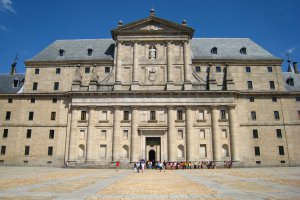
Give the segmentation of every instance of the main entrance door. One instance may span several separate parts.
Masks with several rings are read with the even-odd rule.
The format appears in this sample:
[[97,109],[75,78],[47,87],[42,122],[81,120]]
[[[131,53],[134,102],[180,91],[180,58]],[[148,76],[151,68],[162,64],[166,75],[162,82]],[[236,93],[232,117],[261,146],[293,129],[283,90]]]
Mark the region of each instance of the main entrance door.
[[157,161],[161,161],[161,138],[159,137],[146,137],[146,153],[147,157],[146,160]]

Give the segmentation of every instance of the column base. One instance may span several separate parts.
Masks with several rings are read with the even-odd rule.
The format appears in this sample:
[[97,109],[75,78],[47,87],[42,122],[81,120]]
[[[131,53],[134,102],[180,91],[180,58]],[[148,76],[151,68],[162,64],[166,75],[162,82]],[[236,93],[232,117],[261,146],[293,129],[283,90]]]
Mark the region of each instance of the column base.
[[122,82],[116,82],[114,85],[114,90],[122,90]]
[[177,89],[173,86],[175,86],[174,83],[175,82],[167,82],[166,85],[166,90],[175,90]]
[[75,167],[76,165],[76,161],[67,161],[68,167]]
[[139,86],[140,86],[138,81],[135,81],[131,83],[131,87],[130,90],[139,90]]
[[192,85],[192,83],[190,82],[184,82],[183,89],[184,90],[193,90]]

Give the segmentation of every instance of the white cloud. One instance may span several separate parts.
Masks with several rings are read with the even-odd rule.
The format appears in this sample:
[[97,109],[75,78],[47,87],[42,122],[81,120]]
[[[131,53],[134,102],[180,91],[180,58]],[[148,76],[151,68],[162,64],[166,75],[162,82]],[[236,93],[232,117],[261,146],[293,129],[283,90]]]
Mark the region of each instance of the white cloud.
[[291,54],[297,49],[293,47],[288,49],[287,48],[286,53],[290,55]]
[[17,13],[16,12],[12,7],[12,0],[0,0],[0,10],[3,11],[9,11],[13,13]]
[[5,26],[1,25],[0,28],[0,30],[4,31],[8,31],[8,30]]

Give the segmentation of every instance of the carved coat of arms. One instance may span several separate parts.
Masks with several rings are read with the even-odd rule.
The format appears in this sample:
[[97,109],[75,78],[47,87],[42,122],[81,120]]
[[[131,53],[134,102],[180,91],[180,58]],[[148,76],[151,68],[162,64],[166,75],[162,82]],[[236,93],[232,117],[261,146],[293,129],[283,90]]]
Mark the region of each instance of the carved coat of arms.
[[148,79],[151,83],[152,82],[156,81],[157,75],[157,71],[156,67],[151,67],[150,69],[149,67],[148,74]]

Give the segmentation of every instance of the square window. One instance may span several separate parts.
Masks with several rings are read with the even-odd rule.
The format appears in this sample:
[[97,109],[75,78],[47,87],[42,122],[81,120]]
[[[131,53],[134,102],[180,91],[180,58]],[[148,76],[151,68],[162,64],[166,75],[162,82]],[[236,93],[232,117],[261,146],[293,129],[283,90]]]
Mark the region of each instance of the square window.
[[179,129],[178,132],[178,139],[183,139],[183,130]]
[[8,129],[4,129],[3,132],[3,138],[7,138],[8,136]]
[[35,69],[35,74],[39,74],[40,70],[39,69]]
[[269,81],[270,87],[270,89],[275,89],[275,85],[274,81]]
[[256,164],[261,164],[261,161],[256,161]]
[[101,139],[106,139],[107,131],[105,130],[101,130]]
[[128,130],[123,130],[123,139],[128,139]]
[[35,113],[31,111],[30,113],[29,111],[28,120],[31,120],[29,121],[33,120],[34,114]]
[[105,73],[110,73],[110,67],[105,67]]
[[226,111],[224,110],[220,110],[221,118],[221,120],[225,120],[226,118]]
[[278,111],[274,111],[274,116],[275,120],[279,120],[280,119],[279,112]]
[[51,120],[55,120],[56,118],[56,112],[51,112]]
[[86,111],[81,111],[81,118],[79,119],[84,120],[88,119],[86,117]]
[[93,49],[89,48],[87,51],[88,56],[92,56],[93,52]]
[[216,72],[219,73],[221,72],[221,67],[220,66],[216,66]]
[[282,133],[281,129],[276,129],[277,138],[282,138]]
[[260,156],[260,149],[257,145],[255,148],[255,156]]
[[200,139],[205,139],[205,129],[200,129],[199,135],[200,133]]
[[31,138],[32,129],[31,131],[31,129],[27,129],[26,137],[27,139]]
[[251,118],[252,120],[256,120],[256,112],[255,111],[251,111]]
[[221,136],[222,134],[222,138],[227,138],[228,137],[227,130],[226,129],[222,129]]
[[284,164],[285,162],[286,161],[282,160],[279,162]]
[[25,146],[25,150],[24,155],[29,155],[30,151],[30,146]]
[[61,72],[61,68],[56,68],[56,74],[60,74]]
[[13,98],[8,98],[8,103],[13,103]]
[[258,131],[259,130],[255,129],[253,131],[253,138],[258,138]]
[[273,70],[272,69],[272,67],[267,67],[267,70],[270,74]]
[[33,85],[32,90],[36,91],[38,87],[38,83],[36,82],[34,82]]
[[255,98],[253,97],[249,97],[249,101],[252,102],[256,101],[255,100]]
[[63,49],[60,49],[59,52],[59,56],[62,56],[60,57],[64,56],[65,52]]
[[5,155],[6,151],[6,146],[1,146],[1,155]]
[[129,111],[124,111],[124,113],[123,120],[128,121],[129,119]]
[[246,72],[249,73],[251,72],[251,68],[248,66],[246,67],[245,68]]
[[279,152],[279,155],[285,155],[284,151],[284,147],[283,146],[279,146],[278,148]]
[[53,148],[54,147],[50,146],[48,148],[48,156],[52,156],[53,154]]
[[10,120],[11,116],[11,111],[7,111],[6,114],[5,120]]
[[31,98],[31,103],[35,103],[36,98],[35,100],[35,98]]
[[90,73],[90,67],[85,67],[85,73]]
[[58,90],[59,88],[59,82],[55,82],[54,85],[54,90]]
[[196,66],[195,69],[196,74],[197,73],[201,72],[201,67],[200,66]]
[[272,97],[272,102],[277,102],[277,97]]
[[49,139],[53,139],[55,135],[55,131],[51,129],[49,132]]
[[182,110],[177,110],[177,120],[183,120],[183,114]]
[[150,111],[150,120],[156,120],[156,116],[155,111]]
[[248,90],[249,89],[253,89],[253,85],[252,81],[247,81]]
[[14,88],[18,87],[19,83],[19,80],[15,79],[13,82],[13,88]]
[[52,98],[52,103],[57,103],[57,101],[58,99],[56,98]]

